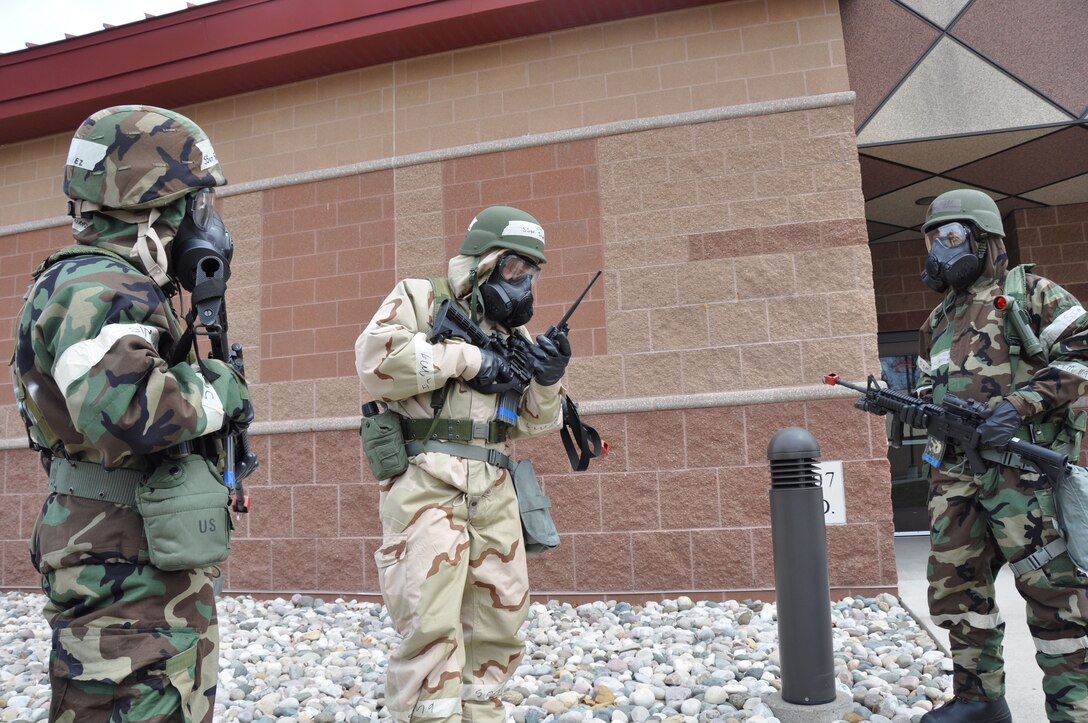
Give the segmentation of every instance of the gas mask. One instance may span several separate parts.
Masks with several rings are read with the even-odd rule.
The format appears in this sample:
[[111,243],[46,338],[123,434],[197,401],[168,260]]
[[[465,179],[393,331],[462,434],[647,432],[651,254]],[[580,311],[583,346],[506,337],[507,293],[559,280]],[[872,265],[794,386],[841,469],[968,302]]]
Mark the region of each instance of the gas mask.
[[949,287],[961,292],[968,287],[980,276],[982,269],[982,258],[985,247],[980,244],[978,253],[972,249],[973,232],[970,226],[957,222],[951,222],[933,228],[924,235],[929,252],[921,278],[927,286],[938,292],[945,292]]
[[233,252],[233,242],[214,206],[214,190],[203,189],[186,199],[185,212],[171,246],[172,257],[171,264],[179,281],[184,289],[191,291],[199,284],[209,280],[220,280],[224,285],[230,276],[230,263]]
[[511,253],[499,258],[495,268],[486,282],[480,286],[485,316],[493,322],[512,328],[526,324],[533,316],[533,289],[536,277],[539,273],[539,266],[522,256]]

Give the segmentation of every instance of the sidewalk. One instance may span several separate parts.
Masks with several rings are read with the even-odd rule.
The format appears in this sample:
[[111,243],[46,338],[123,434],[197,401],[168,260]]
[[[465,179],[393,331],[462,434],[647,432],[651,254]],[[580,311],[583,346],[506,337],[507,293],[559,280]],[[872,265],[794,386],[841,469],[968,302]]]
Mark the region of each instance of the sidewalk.
[[[1041,687],[1041,673],[1034,659],[1035,649],[1026,624],[1026,605],[1014,587],[1011,571],[1006,567],[999,572],[996,585],[998,606],[1006,624],[1004,643],[1007,698],[1015,723],[1032,723],[1045,720],[1044,697]],[[926,570],[929,540],[927,536],[912,537],[895,537],[895,543],[900,597],[904,605],[926,628],[938,643],[947,651],[948,633],[931,622],[928,611]]]

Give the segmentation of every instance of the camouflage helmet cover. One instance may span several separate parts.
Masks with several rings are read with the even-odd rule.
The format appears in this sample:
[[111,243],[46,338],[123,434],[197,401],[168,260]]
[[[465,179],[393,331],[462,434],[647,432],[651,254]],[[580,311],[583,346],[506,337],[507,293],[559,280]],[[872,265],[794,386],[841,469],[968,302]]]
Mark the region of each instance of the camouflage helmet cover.
[[988,233],[1004,237],[1003,225],[999,209],[993,199],[984,192],[973,189],[957,189],[943,193],[935,198],[928,207],[925,221],[922,227],[923,233],[950,221],[971,221],[979,228]]
[[73,136],[65,168],[64,193],[72,199],[89,201],[105,208],[139,210],[166,205],[195,189],[222,186],[227,182],[208,137],[196,123],[173,111],[145,105],[121,105],[100,110],[85,120]]
[[535,260],[541,264],[546,262],[544,251],[545,237],[543,228],[533,216],[516,208],[505,206],[491,206],[478,213],[469,226],[460,249],[461,254],[471,256],[480,256],[490,249],[499,248],[510,249]]

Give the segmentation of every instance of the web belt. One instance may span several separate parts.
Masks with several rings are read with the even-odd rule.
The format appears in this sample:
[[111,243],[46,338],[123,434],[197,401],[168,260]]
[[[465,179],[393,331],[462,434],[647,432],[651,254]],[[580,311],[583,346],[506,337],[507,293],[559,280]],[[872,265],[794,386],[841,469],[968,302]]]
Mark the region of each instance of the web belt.
[[473,445],[436,441],[413,441],[406,444],[406,449],[409,456],[413,456],[425,452],[437,452],[465,458],[480,461],[512,471],[516,463],[510,457],[496,450]]
[[55,458],[51,463],[49,475],[49,488],[51,492],[135,507],[137,487],[147,478],[145,474],[137,470],[123,469],[107,470],[99,464]]
[[[454,441],[469,441],[477,439],[493,443],[505,441],[508,425],[495,421],[485,421],[454,419],[414,419],[402,418],[402,425],[407,439]],[[434,431],[430,432],[433,424]]]

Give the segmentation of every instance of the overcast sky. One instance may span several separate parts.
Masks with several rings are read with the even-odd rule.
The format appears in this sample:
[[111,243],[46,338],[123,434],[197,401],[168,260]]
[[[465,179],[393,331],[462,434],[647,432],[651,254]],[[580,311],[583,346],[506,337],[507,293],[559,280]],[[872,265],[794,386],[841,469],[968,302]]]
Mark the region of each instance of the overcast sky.
[[[65,34],[80,35],[102,30],[103,24],[120,25],[144,19],[145,13],[158,16],[187,8],[187,0],[0,0],[0,52],[11,52],[26,49],[26,43],[43,44],[64,39]],[[192,5],[204,4],[215,0],[188,0]]]

